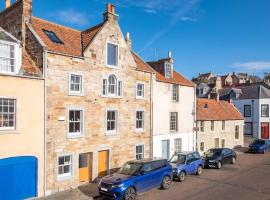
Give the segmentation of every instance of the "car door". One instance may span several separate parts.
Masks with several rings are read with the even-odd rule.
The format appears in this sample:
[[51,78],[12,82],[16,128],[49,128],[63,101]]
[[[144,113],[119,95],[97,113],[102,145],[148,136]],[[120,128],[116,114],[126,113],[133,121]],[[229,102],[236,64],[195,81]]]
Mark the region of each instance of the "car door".
[[163,163],[164,163],[161,159],[160,161],[156,161],[152,162],[152,174],[154,177],[153,183],[153,187],[157,187],[160,186],[164,175]]
[[154,182],[154,177],[152,173],[151,163],[145,163],[140,171],[138,176],[137,176],[135,181],[134,181],[136,189],[140,193],[144,192],[152,188],[153,188]]
[[192,173],[196,172],[196,162],[195,158],[193,154],[188,154],[186,160],[186,170],[188,174],[192,174]]
[[230,163],[232,159],[232,152],[228,149],[223,149],[222,153],[223,159],[223,163],[226,164]]

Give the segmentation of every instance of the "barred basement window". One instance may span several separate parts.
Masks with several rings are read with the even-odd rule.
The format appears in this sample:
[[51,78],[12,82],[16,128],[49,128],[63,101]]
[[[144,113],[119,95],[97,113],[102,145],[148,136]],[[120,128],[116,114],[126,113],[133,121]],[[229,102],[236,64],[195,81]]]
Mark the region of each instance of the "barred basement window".
[[1,98],[0,99],[0,130],[16,129],[16,101],[15,99]]

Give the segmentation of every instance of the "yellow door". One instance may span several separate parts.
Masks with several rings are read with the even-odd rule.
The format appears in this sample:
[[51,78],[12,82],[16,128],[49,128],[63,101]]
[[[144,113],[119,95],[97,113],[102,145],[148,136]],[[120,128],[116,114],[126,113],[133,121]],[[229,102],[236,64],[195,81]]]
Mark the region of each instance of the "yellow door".
[[109,154],[107,150],[103,151],[99,151],[98,154],[98,176],[101,177],[107,175],[108,169],[108,156]]
[[79,178],[80,182],[89,182],[90,180],[90,161],[89,154],[80,154],[79,157]]

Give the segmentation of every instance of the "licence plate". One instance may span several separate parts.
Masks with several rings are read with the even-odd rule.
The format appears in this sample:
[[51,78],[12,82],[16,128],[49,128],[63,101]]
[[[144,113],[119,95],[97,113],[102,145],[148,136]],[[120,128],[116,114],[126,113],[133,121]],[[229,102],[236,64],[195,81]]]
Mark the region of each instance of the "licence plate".
[[107,193],[108,189],[104,188],[101,188],[102,191],[106,191]]

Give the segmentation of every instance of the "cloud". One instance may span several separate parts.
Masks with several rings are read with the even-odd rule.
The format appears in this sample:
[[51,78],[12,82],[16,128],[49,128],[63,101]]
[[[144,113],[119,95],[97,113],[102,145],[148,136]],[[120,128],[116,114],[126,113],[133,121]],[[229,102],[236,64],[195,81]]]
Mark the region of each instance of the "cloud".
[[88,22],[88,18],[87,14],[83,13],[79,11],[77,11],[72,8],[69,8],[65,10],[61,10],[55,13],[54,14],[55,17],[57,17],[57,19],[65,23],[69,23],[81,26],[84,25],[86,25]]
[[270,61],[251,61],[253,62],[237,63],[233,64],[232,67],[235,67],[241,70],[250,71],[248,72],[253,71],[261,71],[270,70]]
[[194,22],[198,20],[197,19],[190,17],[189,17],[183,16],[185,17],[181,17],[180,20],[185,21],[190,21]]
[[156,14],[158,12],[156,10],[146,9],[144,11],[151,14]]
[[[138,55],[139,54],[156,42],[171,29],[181,20],[184,21],[191,20],[192,18],[185,16],[194,9],[199,4],[200,0],[182,0],[176,1],[168,0],[167,2],[166,0],[167,8],[164,4],[166,10],[170,8],[174,10],[171,11],[171,17],[167,26],[165,27],[160,31],[154,34],[148,42],[143,47],[143,48],[138,51]],[[160,8],[164,1],[159,0],[153,1],[152,0],[148,2],[148,5],[144,5],[144,6],[148,6],[153,8],[156,7]]]

